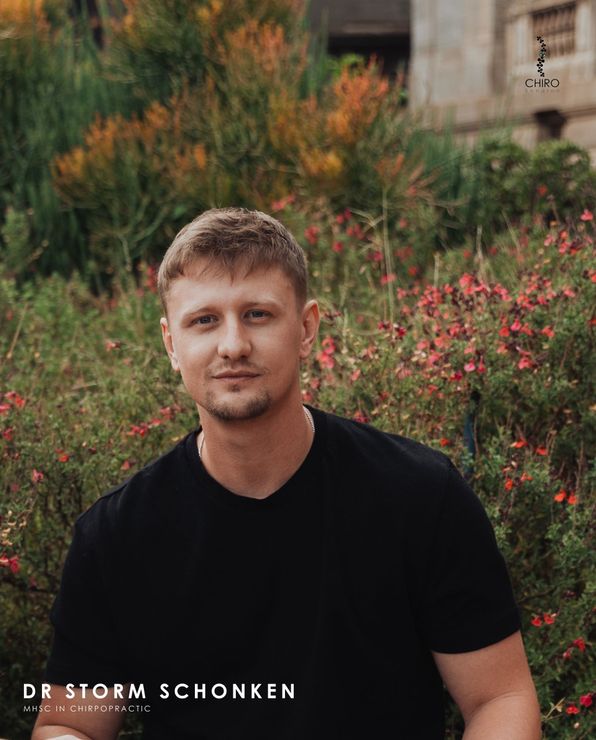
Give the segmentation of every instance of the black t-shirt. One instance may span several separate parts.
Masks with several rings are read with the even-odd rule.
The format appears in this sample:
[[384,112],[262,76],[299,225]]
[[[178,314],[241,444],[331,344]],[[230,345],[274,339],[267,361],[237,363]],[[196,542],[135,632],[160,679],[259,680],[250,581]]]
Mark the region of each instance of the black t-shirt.
[[478,498],[444,454],[408,438],[311,408],[316,428],[313,444],[303,464],[283,486],[263,500],[230,493],[207,473],[198,455],[195,429],[167,453],[94,503],[78,520],[51,618],[56,632],[44,680],[55,684],[142,683],[146,700],[132,702],[152,707],[144,715],[146,740],[336,740],[375,738],[438,740],[444,736],[443,686],[430,651],[454,653],[476,650],[499,641],[521,628],[507,570],[490,523]]

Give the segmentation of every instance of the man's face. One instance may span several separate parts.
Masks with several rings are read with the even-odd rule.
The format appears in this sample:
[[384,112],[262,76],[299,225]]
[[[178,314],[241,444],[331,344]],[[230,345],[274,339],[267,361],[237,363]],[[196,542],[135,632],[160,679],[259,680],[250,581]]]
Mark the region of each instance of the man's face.
[[163,340],[174,370],[180,372],[186,389],[200,409],[223,421],[233,421],[253,418],[300,395],[299,378],[300,360],[308,356],[318,329],[319,317],[316,301],[310,301],[303,307],[298,307],[294,288],[290,280],[279,267],[262,268],[246,275],[241,267],[231,275],[202,257],[183,275],[172,282],[167,300],[169,319],[161,318]]

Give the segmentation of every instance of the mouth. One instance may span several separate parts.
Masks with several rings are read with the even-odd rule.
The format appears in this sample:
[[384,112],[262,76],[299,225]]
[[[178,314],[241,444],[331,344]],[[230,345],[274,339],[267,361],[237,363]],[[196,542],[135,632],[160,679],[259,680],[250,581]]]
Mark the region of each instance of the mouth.
[[253,373],[235,374],[221,374],[213,377],[216,379],[226,381],[240,381],[249,380],[258,377],[258,375]]

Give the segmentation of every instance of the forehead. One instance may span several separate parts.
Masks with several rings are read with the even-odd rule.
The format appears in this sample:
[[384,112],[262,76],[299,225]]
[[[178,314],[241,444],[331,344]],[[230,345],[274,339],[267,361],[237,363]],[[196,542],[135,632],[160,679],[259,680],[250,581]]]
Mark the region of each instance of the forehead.
[[167,300],[169,313],[181,315],[195,306],[201,304],[217,305],[218,307],[262,300],[279,301],[282,305],[288,303],[288,294],[294,294],[294,288],[290,279],[279,265],[265,266],[258,266],[248,272],[247,265],[238,264],[229,269],[225,266],[207,259],[200,258],[186,269],[184,274],[171,281]]

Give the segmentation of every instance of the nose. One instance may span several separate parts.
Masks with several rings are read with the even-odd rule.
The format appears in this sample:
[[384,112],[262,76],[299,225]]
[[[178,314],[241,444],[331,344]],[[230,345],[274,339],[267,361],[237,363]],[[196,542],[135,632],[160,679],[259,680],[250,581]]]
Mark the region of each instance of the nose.
[[220,357],[232,360],[237,360],[243,357],[247,357],[251,351],[251,345],[246,328],[237,320],[228,320],[225,324],[218,343],[218,353]]

